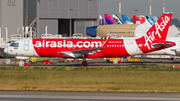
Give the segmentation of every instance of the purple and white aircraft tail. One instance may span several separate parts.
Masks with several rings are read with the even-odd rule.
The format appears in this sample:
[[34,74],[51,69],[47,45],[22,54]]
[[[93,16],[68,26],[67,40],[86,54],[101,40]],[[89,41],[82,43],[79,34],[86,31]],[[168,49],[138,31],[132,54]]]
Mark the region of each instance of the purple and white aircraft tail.
[[107,25],[107,24],[101,15],[99,15],[99,25]]

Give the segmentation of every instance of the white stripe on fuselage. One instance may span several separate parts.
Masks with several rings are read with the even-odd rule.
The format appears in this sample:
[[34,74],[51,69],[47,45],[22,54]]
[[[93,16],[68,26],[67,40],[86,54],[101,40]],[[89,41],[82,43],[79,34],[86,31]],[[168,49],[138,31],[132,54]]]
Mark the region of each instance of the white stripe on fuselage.
[[137,45],[136,41],[133,39],[124,39],[124,45],[126,50],[129,54],[130,55],[134,55],[139,54],[139,55],[144,53],[141,51]]

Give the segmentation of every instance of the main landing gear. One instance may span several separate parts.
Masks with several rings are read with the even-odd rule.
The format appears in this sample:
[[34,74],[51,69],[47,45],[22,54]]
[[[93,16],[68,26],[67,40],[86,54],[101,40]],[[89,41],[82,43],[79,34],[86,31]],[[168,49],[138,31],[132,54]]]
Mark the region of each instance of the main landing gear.
[[82,64],[84,67],[87,67],[88,65],[87,61],[83,61]]
[[87,68],[88,64],[86,60],[84,54],[83,56],[83,60],[82,64],[85,68],[86,66]]

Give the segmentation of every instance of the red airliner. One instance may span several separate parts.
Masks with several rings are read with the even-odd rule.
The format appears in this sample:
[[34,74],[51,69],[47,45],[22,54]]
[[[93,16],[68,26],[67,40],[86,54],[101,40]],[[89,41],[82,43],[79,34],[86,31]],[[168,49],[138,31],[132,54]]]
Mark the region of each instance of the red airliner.
[[8,47],[4,49],[4,52],[8,54],[19,56],[27,56],[32,57],[36,56],[43,57],[52,57],[71,58],[83,58],[83,62],[82,65],[84,66],[88,66],[87,62],[84,58],[89,58],[110,57],[124,57],[132,55],[138,55],[150,52],[159,50],[170,47],[175,46],[175,43],[170,41],[166,41],[166,38],[171,19],[172,15],[172,13],[164,13],[159,19],[149,30],[145,35],[140,38],[136,39],[110,39],[110,35],[107,39],[81,39],[55,38],[46,38],[22,39],[13,43]]

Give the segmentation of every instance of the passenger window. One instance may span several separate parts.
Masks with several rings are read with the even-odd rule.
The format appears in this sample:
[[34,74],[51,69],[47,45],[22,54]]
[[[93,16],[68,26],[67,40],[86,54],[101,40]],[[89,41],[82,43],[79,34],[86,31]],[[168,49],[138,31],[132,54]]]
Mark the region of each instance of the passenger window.
[[14,47],[19,47],[19,43],[13,43],[9,46]]

